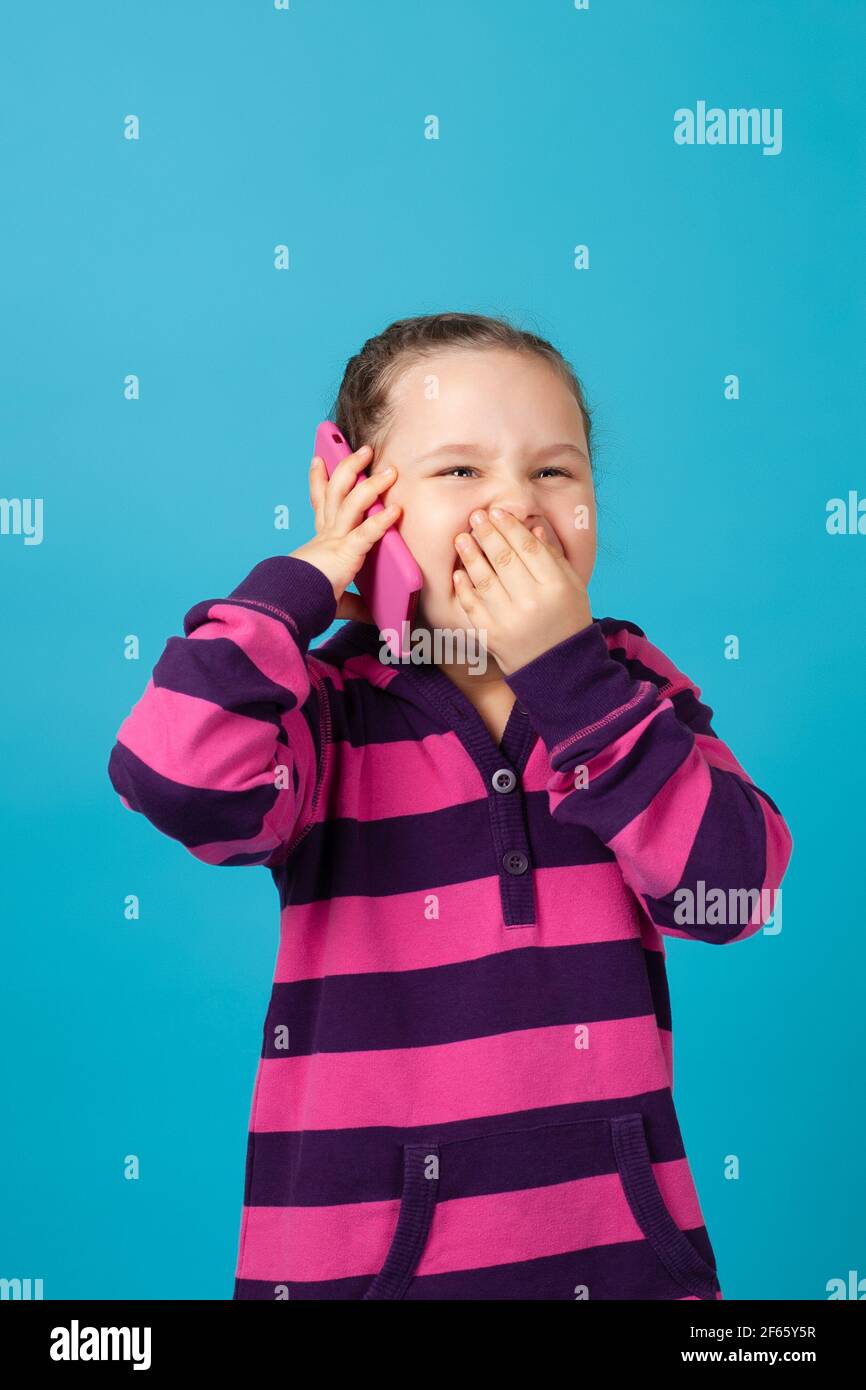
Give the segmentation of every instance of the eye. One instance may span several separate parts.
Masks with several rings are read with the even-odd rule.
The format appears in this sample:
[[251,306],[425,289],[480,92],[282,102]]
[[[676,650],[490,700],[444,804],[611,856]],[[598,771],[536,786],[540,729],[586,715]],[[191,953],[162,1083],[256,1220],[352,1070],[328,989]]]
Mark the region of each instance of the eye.
[[[457,473],[473,473],[477,471],[465,465],[458,465],[441,473],[436,476],[452,476]],[[548,473],[565,477],[571,476],[567,470],[550,466],[540,469],[539,474]]]

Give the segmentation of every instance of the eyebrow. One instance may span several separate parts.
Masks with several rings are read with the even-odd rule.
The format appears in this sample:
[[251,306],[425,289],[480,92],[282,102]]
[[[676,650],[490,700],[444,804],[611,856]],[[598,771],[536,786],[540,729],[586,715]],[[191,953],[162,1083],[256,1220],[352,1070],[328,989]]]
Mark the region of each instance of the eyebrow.
[[[453,455],[475,457],[486,455],[488,451],[482,446],[469,443],[450,443],[439,446],[435,449],[421,454],[418,460],[425,461],[433,460],[441,455]],[[570,442],[562,442],[544,446],[532,455],[533,461],[567,452],[574,454],[586,462],[587,458],[586,452]]]

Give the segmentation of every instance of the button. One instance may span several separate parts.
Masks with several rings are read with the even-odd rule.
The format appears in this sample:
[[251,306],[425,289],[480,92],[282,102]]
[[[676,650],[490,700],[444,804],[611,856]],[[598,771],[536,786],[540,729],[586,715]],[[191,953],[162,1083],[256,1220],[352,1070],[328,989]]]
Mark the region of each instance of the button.
[[513,875],[518,875],[523,874],[527,870],[529,863],[527,856],[521,851],[512,851],[504,854],[502,862],[507,872]]
[[511,769],[503,767],[497,770],[493,775],[491,779],[493,787],[499,792],[504,793],[510,792],[515,787],[517,779],[515,774]]

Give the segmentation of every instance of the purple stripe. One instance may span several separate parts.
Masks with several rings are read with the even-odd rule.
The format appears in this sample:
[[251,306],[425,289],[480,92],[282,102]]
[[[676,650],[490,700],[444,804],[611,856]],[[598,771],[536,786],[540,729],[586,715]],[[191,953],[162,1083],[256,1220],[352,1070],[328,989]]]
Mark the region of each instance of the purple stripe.
[[[435,1139],[438,1144],[468,1141],[449,1150],[448,1174],[444,1170],[442,1196],[477,1195],[540,1185],[540,1180],[532,1177],[532,1165],[540,1162],[539,1130],[548,1147],[543,1170],[549,1183],[613,1172],[616,1166],[608,1131],[608,1118],[637,1110],[645,1116],[648,1146],[654,1163],[684,1158],[683,1138],[668,1089],[628,1097],[586,1101],[424,1126],[377,1127],[325,1130],[250,1132],[247,1149],[245,1203],[252,1206],[314,1206],[393,1199],[400,1195],[403,1178],[401,1146]],[[580,1143],[564,1145],[558,1136],[576,1121],[581,1123]],[[473,1167],[484,1150],[497,1161]],[[346,1174],[353,1175],[347,1188]]]
[[643,947],[636,938],[618,941],[556,947],[526,946],[464,962],[404,971],[333,975],[327,978],[274,984],[264,1030],[263,1056],[281,1059],[290,1054],[274,1045],[278,1029],[289,1028],[292,1056],[432,1046],[538,1028],[643,1017],[654,1012]]
[[[606,771],[593,775],[591,768],[588,785],[572,791],[555,809],[554,818],[590,826],[606,844],[647,807],[690,755],[694,746],[693,736],[679,724],[672,710],[667,710],[657,715],[622,756]],[[580,746],[576,744],[559,753],[552,760],[557,771],[567,776],[571,769],[584,761]]]
[[[282,908],[290,901],[299,905],[336,896],[383,896],[411,892],[427,893],[447,884],[469,883],[479,878],[504,873],[491,831],[491,816],[498,807],[487,797],[450,808],[383,820],[359,821],[348,818],[313,824],[304,843],[304,852],[278,877]],[[613,862],[615,857],[591,830],[552,822],[546,792],[525,795],[533,869]],[[532,875],[522,876],[531,884]]]
[[[200,846],[219,842],[253,838],[260,832],[265,817],[281,793],[275,786],[265,785],[241,792],[202,789],[179,784],[158,774],[121,743],[117,743],[112,750],[108,765],[108,775],[116,791],[127,799],[132,809],[145,815],[156,828],[175,839],[191,851]],[[271,851],[258,856],[235,856],[234,862],[261,862]]]
[[207,701],[224,710],[268,721],[280,728],[280,712],[296,709],[298,702],[296,693],[287,687],[273,682],[256,667],[240,646],[228,637],[204,640],[170,637],[163,653],[153,670],[153,682],[155,686]]

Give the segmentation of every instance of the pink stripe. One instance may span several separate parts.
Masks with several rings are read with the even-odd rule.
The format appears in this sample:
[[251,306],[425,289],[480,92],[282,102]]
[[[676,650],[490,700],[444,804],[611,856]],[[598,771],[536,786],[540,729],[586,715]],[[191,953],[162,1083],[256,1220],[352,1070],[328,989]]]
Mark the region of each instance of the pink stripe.
[[187,640],[196,641],[227,639],[235,643],[255,666],[271,681],[292,691],[302,704],[309,692],[310,680],[306,665],[301,656],[295,639],[281,620],[257,608],[253,611],[239,603],[215,602],[209,606],[207,620],[194,629]]
[[435,1124],[570,1103],[624,1097],[664,1088],[670,1083],[654,1014],[588,1024],[588,1046],[575,1047],[576,1029],[582,1021],[426,1046],[260,1059],[255,1127],[257,1131],[289,1131]]
[[308,653],[308,664],[320,677],[329,681],[336,691],[349,691],[353,682],[360,681],[385,690],[392,682],[400,668],[379,662],[377,655],[364,653],[346,659],[340,667],[331,665],[317,656],[315,649]]
[[[418,740],[355,746],[347,741],[334,741],[335,757],[340,761],[340,775],[332,787],[330,800],[320,802],[313,822],[333,816],[364,821],[419,814],[451,808],[487,798],[488,790],[476,763],[466,757],[465,749],[455,732],[428,735]],[[550,773],[549,759],[539,738],[526,766],[521,782],[525,792],[546,791]]]
[[[340,764],[340,776],[334,784],[330,800],[318,809],[316,821],[329,815],[366,821],[382,818],[420,814],[445,809],[488,798],[488,787],[476,764],[466,756],[466,751],[457,734],[449,731],[431,734],[419,739],[353,746],[348,740],[335,742],[335,754]],[[550,762],[542,741],[537,736],[521,780],[524,792],[545,792],[550,779]]]
[[[631,1212],[618,1171],[613,1173],[533,1189],[450,1200],[436,1205],[427,1244],[416,1271],[421,1276],[543,1257],[597,1246],[645,1239]],[[651,1165],[668,1210],[681,1229],[702,1226],[703,1220],[686,1158]]]
[[[276,727],[269,722],[226,711],[212,702],[155,685],[151,676],[144,693],[118,731],[117,739],[157,774],[183,786],[221,791],[244,791],[261,786],[274,786],[274,770],[278,752],[281,761],[291,756],[285,745],[277,744]],[[286,716],[286,726],[303,784],[315,769],[315,755],[310,731],[302,714],[296,710]]]
[[626,879],[644,895],[663,897],[681,882],[684,870],[711,793],[712,783],[709,770],[699,750],[694,746],[684,761],[660,788],[647,807],[609,841],[609,846],[616,855]]
[[[316,979],[331,975],[413,970],[477,959],[529,946],[552,947],[640,938],[647,950],[658,949],[658,934],[645,932],[646,919],[615,862],[534,870],[537,924],[505,928],[498,875],[436,888],[435,892],[408,892],[370,899],[352,895],[284,907],[274,982]],[[375,916],[376,931],[370,932],[370,912]]]
[[339,778],[335,779],[329,798],[318,807],[316,820],[335,817],[368,821],[427,813],[487,798],[488,792],[483,776],[453,731],[402,741],[354,746],[348,741],[335,742],[334,757],[339,760]]
[[[492,1266],[645,1239],[629,1208],[621,1177],[615,1172],[549,1186],[440,1201],[435,1207],[428,1238],[415,1272],[420,1276]],[[248,1209],[244,1250],[237,1277],[248,1279],[304,1281],[336,1279],[376,1274],[384,1262],[398,1220],[400,1200],[315,1207],[253,1207]],[[692,1229],[704,1223],[686,1158],[654,1164],[652,1169],[666,1204],[680,1229]]]
[[754,785],[753,781],[748,774],[739,763],[729,747],[719,739],[703,734],[695,734],[696,743],[709,765],[717,767],[725,771],[733,772],[740,776],[747,784]]
[[541,737],[537,737],[531,746],[522,777],[522,784],[526,792],[547,792],[551,777],[551,769],[549,753]]

